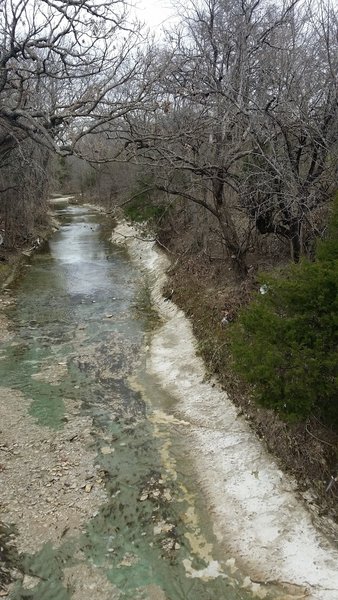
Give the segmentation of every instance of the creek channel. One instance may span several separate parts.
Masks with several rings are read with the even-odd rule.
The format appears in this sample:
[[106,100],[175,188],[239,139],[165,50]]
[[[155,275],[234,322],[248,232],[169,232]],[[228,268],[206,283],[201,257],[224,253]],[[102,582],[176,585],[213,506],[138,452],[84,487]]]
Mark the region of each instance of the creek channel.
[[[16,301],[6,311],[11,324],[12,342],[2,342],[0,366],[1,385],[28,400],[27,415],[42,430],[62,431],[71,417],[67,413],[67,402],[72,401],[81,415],[91,419],[90,441],[95,453],[94,463],[103,475],[105,498],[78,531],[69,531],[55,543],[50,540],[47,528],[43,543],[36,541],[35,551],[25,552],[21,557],[21,569],[35,577],[36,585],[26,589],[22,579],[17,582],[8,596],[14,600],[70,600],[74,591],[63,576],[70,566],[81,574],[81,568],[86,565],[99,572],[109,586],[108,590],[90,581],[82,582],[84,592],[78,597],[94,599],[245,600],[256,597],[275,598],[272,590],[254,590],[252,583],[233,566],[232,559],[217,544],[210,517],[194,475],[194,468],[185,444],[184,428],[174,419],[153,419],[153,412],[166,414],[173,401],[145,371],[145,358],[149,337],[156,326],[156,320],[150,306],[145,277],[130,260],[124,249],[111,244],[109,224],[106,217],[92,207],[75,205],[58,208],[57,214],[61,227],[38,252],[26,261],[25,267],[8,289]],[[61,380],[56,382],[53,373],[59,364],[64,367]],[[27,503],[32,502],[27,491]]]

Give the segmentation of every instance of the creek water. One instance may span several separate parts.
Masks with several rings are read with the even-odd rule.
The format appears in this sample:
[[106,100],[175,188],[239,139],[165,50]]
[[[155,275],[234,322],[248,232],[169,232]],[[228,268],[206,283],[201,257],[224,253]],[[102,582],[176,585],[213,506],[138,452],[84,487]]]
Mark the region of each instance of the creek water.
[[[25,556],[25,562],[43,583],[30,591],[17,586],[12,598],[16,600],[69,600],[73,595],[63,582],[63,568],[76,564],[80,549],[82,559],[99,569],[112,584],[112,599],[226,600],[254,598],[253,592],[245,589],[245,579],[233,566],[232,558],[217,546],[210,519],[194,477],[194,468],[184,443],[184,429],[170,417],[170,408],[174,402],[146,372],[145,361],[148,338],[156,324],[149,305],[145,278],[130,261],[123,250],[112,245],[109,240],[109,227],[105,217],[93,209],[79,206],[67,206],[57,210],[61,227],[36,255],[27,260],[26,266],[10,288],[16,302],[8,311],[16,342],[5,347],[0,369],[1,385],[18,390],[31,399],[30,412],[41,428],[62,429],[65,419],[65,399],[69,398],[81,403],[81,411],[94,419],[93,441],[97,449],[97,462],[104,471],[107,500],[84,526],[81,534],[54,547],[48,541],[34,554]],[[59,386],[33,376],[52,364],[66,364],[67,372]],[[108,443],[112,447],[109,453],[100,452]],[[100,600],[100,591],[93,594],[93,600]]]

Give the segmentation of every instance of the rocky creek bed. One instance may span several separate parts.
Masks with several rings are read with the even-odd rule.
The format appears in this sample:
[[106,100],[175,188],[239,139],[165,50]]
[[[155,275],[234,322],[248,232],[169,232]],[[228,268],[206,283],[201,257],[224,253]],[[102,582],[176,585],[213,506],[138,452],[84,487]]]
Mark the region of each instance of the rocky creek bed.
[[[222,545],[213,531],[213,522],[196,476],[195,463],[188,450],[190,443],[195,444],[193,416],[176,410],[177,397],[164,389],[148,359],[162,326],[156,325],[149,302],[148,276],[136,261],[130,262],[124,249],[110,244],[108,222],[94,209],[78,206],[63,206],[59,208],[60,229],[39,252],[27,260],[21,274],[2,294],[0,356],[0,521],[0,595],[13,600],[115,600],[125,599],[188,600],[238,600],[304,597],[304,590],[294,586],[254,581],[234,556],[233,550]],[[189,381],[190,367],[182,363]]]

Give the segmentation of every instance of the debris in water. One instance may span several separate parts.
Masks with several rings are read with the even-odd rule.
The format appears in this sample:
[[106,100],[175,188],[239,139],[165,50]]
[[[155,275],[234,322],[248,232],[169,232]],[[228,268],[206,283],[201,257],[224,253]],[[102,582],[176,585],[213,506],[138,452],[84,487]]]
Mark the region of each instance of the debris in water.
[[171,502],[173,499],[171,495],[170,490],[166,489],[165,489],[163,494],[163,498],[169,502]]
[[104,455],[108,455],[113,453],[114,451],[114,449],[108,446],[105,446],[101,448],[101,453]]
[[165,521],[159,521],[154,527],[154,535],[158,535],[162,533],[168,533],[174,529],[175,527],[175,525],[170,523],[166,523]]
[[134,565],[138,563],[139,561],[139,559],[134,555],[130,553],[127,553],[124,557],[122,561],[120,562],[118,566],[121,567],[129,567]]

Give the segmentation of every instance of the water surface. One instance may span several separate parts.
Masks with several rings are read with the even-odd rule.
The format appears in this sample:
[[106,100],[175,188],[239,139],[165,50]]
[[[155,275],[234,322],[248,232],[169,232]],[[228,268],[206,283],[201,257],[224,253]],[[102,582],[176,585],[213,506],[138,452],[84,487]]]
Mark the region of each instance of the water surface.
[[[25,557],[24,565],[28,573],[38,575],[42,581],[34,590],[26,591],[19,585],[11,597],[16,600],[69,600],[73,595],[63,582],[63,568],[79,563],[79,550],[83,560],[97,567],[113,585],[120,599],[163,598],[170,600],[245,600],[254,597],[242,587],[243,577],[227,565],[228,556],[218,548],[207,511],[195,481],[194,467],[188,457],[183,428],[173,420],[165,418],[174,402],[144,371],[145,348],[154,323],[147,302],[146,279],[130,261],[124,251],[109,242],[110,225],[101,214],[87,207],[71,206],[59,209],[60,229],[40,251],[28,261],[21,275],[10,287],[17,300],[9,312],[15,334],[15,344],[5,346],[0,368],[2,385],[20,390],[30,401],[30,412],[41,427],[59,429],[64,426],[66,398],[80,401],[83,413],[93,417],[93,438],[97,448],[97,461],[105,472],[108,500],[84,527],[83,533],[54,547],[48,542],[33,555]],[[53,365],[61,365],[66,368],[61,384],[53,382]],[[99,451],[108,443],[113,450],[109,455]],[[50,380],[36,376],[42,372],[51,373]]]

